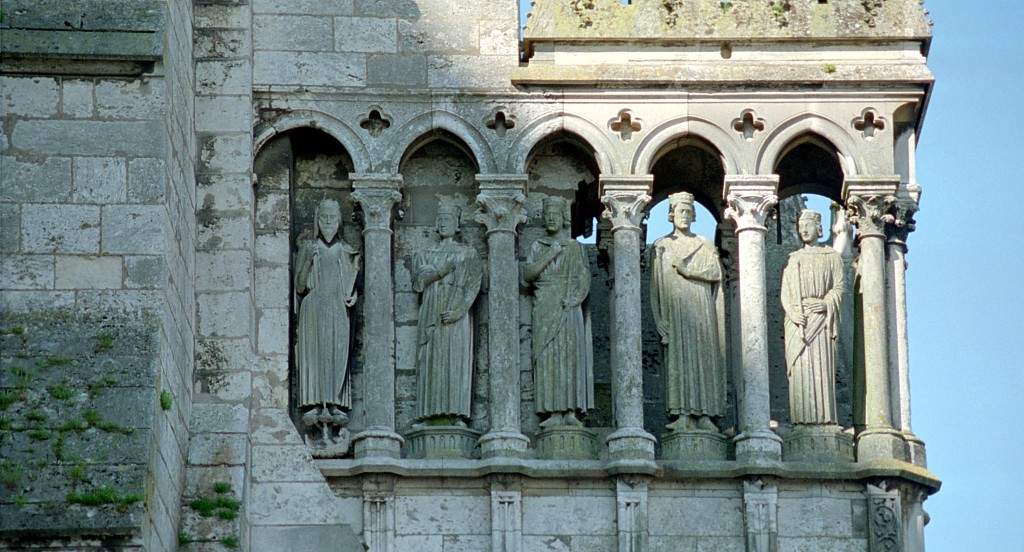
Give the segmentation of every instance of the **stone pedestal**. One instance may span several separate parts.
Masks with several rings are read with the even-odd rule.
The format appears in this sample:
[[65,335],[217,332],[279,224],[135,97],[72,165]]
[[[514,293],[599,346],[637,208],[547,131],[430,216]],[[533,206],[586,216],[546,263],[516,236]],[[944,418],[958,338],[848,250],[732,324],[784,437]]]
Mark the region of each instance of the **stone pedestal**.
[[465,427],[455,426],[422,426],[406,433],[409,457],[414,458],[436,459],[447,458],[473,458],[476,446],[481,434],[477,431]]
[[661,438],[662,450],[661,456],[664,460],[711,461],[727,460],[729,455],[729,440],[722,434],[715,432],[703,430],[681,431],[677,430],[664,433]]
[[597,458],[596,446],[597,438],[592,431],[583,427],[562,426],[542,430],[536,435],[535,444],[537,457],[541,459],[558,459],[589,460]]
[[770,428],[769,359],[767,333],[765,245],[766,228],[765,222],[777,203],[778,176],[726,175],[724,193],[728,207],[724,215],[735,223],[738,242],[739,302],[741,349],[741,361],[738,389],[740,434],[734,439],[737,461],[756,463],[781,461],[781,440]]
[[783,456],[786,462],[819,462],[823,463],[842,462],[854,462],[853,440],[851,435],[844,433],[841,427],[837,425],[800,425],[793,427],[784,437]]

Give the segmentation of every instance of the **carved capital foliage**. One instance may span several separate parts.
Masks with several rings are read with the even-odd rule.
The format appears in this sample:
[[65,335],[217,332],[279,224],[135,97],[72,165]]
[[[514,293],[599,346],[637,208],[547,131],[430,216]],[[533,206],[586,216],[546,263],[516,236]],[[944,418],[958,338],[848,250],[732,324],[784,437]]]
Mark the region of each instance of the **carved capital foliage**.
[[892,214],[893,220],[886,228],[887,239],[891,242],[905,244],[910,233],[916,229],[916,222],[914,217],[918,209],[918,204],[911,200],[900,200],[894,205]]
[[350,196],[352,200],[359,205],[364,215],[364,230],[390,230],[394,205],[401,200],[401,193],[396,189],[389,187],[368,187],[356,189]]
[[726,196],[727,207],[724,214],[726,218],[734,222],[738,232],[750,229],[764,229],[766,221],[773,211],[778,202],[778,198],[774,192],[756,191],[733,191]]
[[877,237],[885,235],[886,226],[895,222],[894,209],[897,200],[895,195],[883,194],[849,194],[846,201],[847,205],[847,217],[849,222],[858,228],[859,237]]
[[477,222],[485,226],[489,232],[507,232],[514,233],[519,225],[526,222],[527,216],[525,205],[526,199],[525,194],[517,190],[500,191],[496,190],[490,190],[479,193],[476,201],[478,210],[474,217]]
[[606,187],[600,201],[606,206],[601,216],[612,223],[612,232],[623,229],[639,230],[642,223],[647,214],[646,207],[652,198],[647,193],[646,187],[636,187],[619,189]]

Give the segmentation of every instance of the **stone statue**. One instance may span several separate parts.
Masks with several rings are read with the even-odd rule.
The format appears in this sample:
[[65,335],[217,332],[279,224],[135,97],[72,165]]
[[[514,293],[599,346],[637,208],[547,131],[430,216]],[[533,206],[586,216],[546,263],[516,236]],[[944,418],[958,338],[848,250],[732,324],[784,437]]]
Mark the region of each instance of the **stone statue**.
[[567,234],[571,221],[566,200],[556,197],[546,197],[543,202],[543,220],[547,236],[539,239],[532,244],[523,272],[526,285],[533,288],[532,329],[532,359],[534,368],[536,412],[547,417],[540,425],[545,428],[560,426],[583,426],[578,417],[594,406],[593,375],[593,355],[590,328],[584,315],[583,303],[589,292],[591,275],[587,258],[580,244]]
[[356,303],[355,281],[359,268],[360,254],[339,236],[341,209],[336,200],[324,199],[317,206],[314,217],[315,234],[313,239],[301,245],[296,260],[294,285],[298,317],[295,352],[298,380],[298,397],[308,444],[313,447],[315,455],[331,456],[346,454],[349,443],[347,411],[351,408],[351,393],[349,372],[350,330],[349,308]]
[[671,421],[667,428],[673,430],[719,432],[715,421],[725,413],[725,374],[720,343],[716,299],[722,279],[722,271],[718,253],[714,245],[689,231],[695,215],[692,193],[680,192],[669,196],[669,221],[675,226],[672,233],[657,240],[652,246],[651,279],[651,304],[656,325],[664,350],[666,382],[666,408]]
[[818,240],[822,237],[821,214],[811,210],[802,210],[797,225],[803,248],[790,254],[782,279],[782,304],[785,311],[785,346],[791,415],[793,424],[820,425],[836,425],[837,421],[835,389],[836,367],[836,345],[839,334],[839,316],[844,287],[844,266],[840,254],[831,247],[819,245]]
[[482,263],[475,248],[458,243],[455,238],[460,231],[461,208],[443,201],[437,210],[436,229],[442,241],[436,246],[416,253],[413,264],[413,288],[422,295],[419,313],[417,352],[418,384],[417,418],[432,424],[465,426],[465,422],[470,416],[473,339],[473,325],[470,310],[480,290],[482,275]]

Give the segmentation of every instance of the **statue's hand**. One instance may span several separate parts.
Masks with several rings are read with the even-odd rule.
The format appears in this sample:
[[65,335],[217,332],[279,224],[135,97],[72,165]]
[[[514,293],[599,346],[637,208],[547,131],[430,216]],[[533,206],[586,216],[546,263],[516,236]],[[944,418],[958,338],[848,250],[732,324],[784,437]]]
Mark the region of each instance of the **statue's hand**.
[[660,341],[662,345],[668,345],[669,343],[669,339],[667,335],[659,332],[660,336]]
[[823,314],[827,312],[827,308],[823,300],[817,299],[806,299],[804,302],[804,307],[809,310],[813,313],[818,314]]
[[446,311],[441,314],[441,319],[442,323],[447,324],[452,324],[456,322],[462,318],[466,313],[461,311],[461,309],[455,309]]
[[357,301],[358,297],[358,293],[353,291],[352,295],[345,299],[345,304],[347,307],[351,307],[355,305]]
[[794,313],[790,315],[790,319],[798,326],[805,326],[807,319],[805,315],[801,313]]
[[563,298],[562,303],[563,308],[572,308],[578,306],[578,303],[569,299],[564,299]]

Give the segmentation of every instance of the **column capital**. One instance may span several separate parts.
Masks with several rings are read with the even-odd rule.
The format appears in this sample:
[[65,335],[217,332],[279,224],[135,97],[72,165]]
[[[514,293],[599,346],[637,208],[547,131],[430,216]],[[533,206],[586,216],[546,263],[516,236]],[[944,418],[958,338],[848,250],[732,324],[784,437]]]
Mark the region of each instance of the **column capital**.
[[611,222],[613,233],[621,229],[626,229],[639,231],[642,223],[647,214],[646,207],[652,198],[649,194],[653,185],[653,175],[601,175],[600,180],[600,199],[606,208],[602,213],[602,217]]
[[849,222],[858,228],[858,239],[869,237],[885,237],[886,225],[894,222],[893,210],[897,201],[896,195],[900,182],[899,176],[867,176],[863,177],[847,177],[844,183],[843,192],[843,197],[846,202]]
[[726,175],[723,188],[723,197],[727,206],[724,214],[726,219],[732,220],[735,224],[737,233],[749,230],[766,231],[765,222],[778,202],[777,192],[779,181],[779,175]]
[[487,228],[488,234],[495,232],[502,232],[515,233],[518,225],[526,222],[527,216],[525,205],[526,201],[525,193],[528,175],[522,174],[479,174],[475,176],[479,186],[479,192],[476,199],[477,210],[474,219]]
[[901,198],[896,201],[893,210],[893,221],[886,226],[887,241],[891,244],[905,247],[909,234],[916,229],[916,221],[914,217],[919,208],[918,202],[908,198]]
[[371,174],[349,173],[352,182],[353,190],[350,197],[353,202],[358,203],[364,214],[364,232],[371,231],[390,231],[394,204],[401,200],[402,196],[400,192],[402,181],[401,175],[395,174]]

